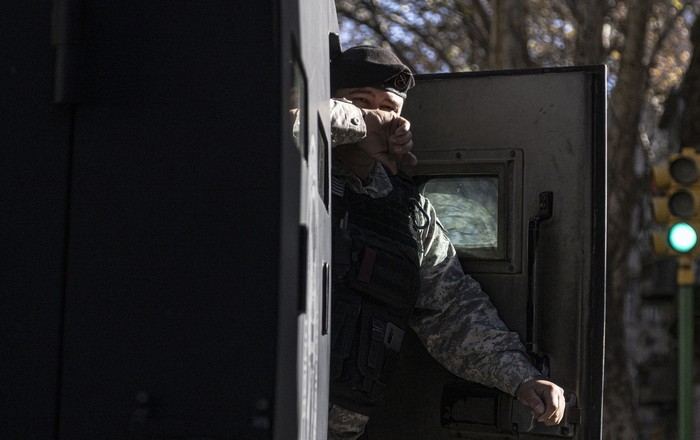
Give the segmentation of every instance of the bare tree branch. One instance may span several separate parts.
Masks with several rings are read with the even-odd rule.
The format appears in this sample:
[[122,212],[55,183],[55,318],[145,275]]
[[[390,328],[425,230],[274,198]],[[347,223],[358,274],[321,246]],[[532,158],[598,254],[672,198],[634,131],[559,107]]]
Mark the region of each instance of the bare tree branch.
[[685,21],[685,14],[688,10],[693,8],[693,5],[689,3],[685,3],[682,8],[678,10],[675,14],[668,16],[650,52],[650,64],[656,59],[662,47],[674,26],[676,22],[679,18]]

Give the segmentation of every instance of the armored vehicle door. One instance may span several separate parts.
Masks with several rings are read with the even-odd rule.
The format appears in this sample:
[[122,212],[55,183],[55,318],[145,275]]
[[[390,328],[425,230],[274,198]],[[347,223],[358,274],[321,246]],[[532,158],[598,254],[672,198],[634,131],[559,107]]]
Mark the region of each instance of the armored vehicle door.
[[459,438],[480,439],[600,439],[601,423],[605,291],[606,205],[606,69],[604,66],[420,76],[404,107],[404,116],[411,121],[419,165],[408,171],[434,205],[458,252],[464,270],[480,282],[510,329],[519,333],[532,358],[543,374],[566,390],[568,405],[565,420],[559,427],[548,427],[533,421],[529,411],[509,395],[460,380],[432,360],[415,336],[409,339],[404,365],[395,379],[394,393],[369,424],[367,438],[436,439]]

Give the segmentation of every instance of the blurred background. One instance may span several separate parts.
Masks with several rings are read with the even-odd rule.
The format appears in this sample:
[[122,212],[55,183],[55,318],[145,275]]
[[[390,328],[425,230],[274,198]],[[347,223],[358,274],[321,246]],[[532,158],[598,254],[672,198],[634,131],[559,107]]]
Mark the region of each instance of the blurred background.
[[[415,73],[452,72],[599,64],[608,65],[608,267],[604,436],[605,440],[677,439],[678,386],[678,288],[676,284],[677,263],[674,257],[655,255],[650,234],[657,228],[651,202],[654,192],[652,168],[665,162],[683,147],[700,148],[700,26],[698,19],[700,1],[660,0],[416,0],[409,2],[393,0],[336,0],[343,48],[361,44],[382,45],[396,52]],[[691,316],[695,316],[692,388],[695,426],[700,424],[700,378],[697,371],[700,322],[700,301],[696,301]],[[694,439],[700,439],[700,426],[696,426]]]

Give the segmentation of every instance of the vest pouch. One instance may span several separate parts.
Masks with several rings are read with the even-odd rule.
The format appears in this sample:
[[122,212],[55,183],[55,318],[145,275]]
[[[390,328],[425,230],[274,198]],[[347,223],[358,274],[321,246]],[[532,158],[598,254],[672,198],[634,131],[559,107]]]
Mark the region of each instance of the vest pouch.
[[331,355],[331,372],[330,370],[331,381],[338,379],[341,375],[343,371],[343,365],[346,359],[350,356],[352,349],[353,341],[356,337],[358,323],[361,307],[361,298],[351,293],[339,291],[334,293],[332,308]]
[[419,269],[414,250],[406,249],[398,243],[390,243],[380,239],[374,239],[365,233],[360,236],[353,236],[353,258],[357,260],[347,277],[347,287],[376,303],[385,305],[388,310],[399,318],[406,319],[411,313],[418,290],[419,276]]
[[404,332],[401,328],[401,320],[388,314],[383,308],[365,301],[363,304],[360,319],[360,338],[357,362],[357,366],[362,378],[361,391],[367,395],[369,401],[378,402],[384,397],[386,386],[399,359],[399,353]]

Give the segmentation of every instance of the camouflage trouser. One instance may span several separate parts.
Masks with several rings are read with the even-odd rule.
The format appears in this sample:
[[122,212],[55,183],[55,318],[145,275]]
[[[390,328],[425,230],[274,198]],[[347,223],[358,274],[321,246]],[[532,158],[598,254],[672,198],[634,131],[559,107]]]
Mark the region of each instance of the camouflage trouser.
[[329,411],[328,422],[328,440],[354,440],[359,438],[362,434],[369,419],[369,417],[343,408],[333,404]]

